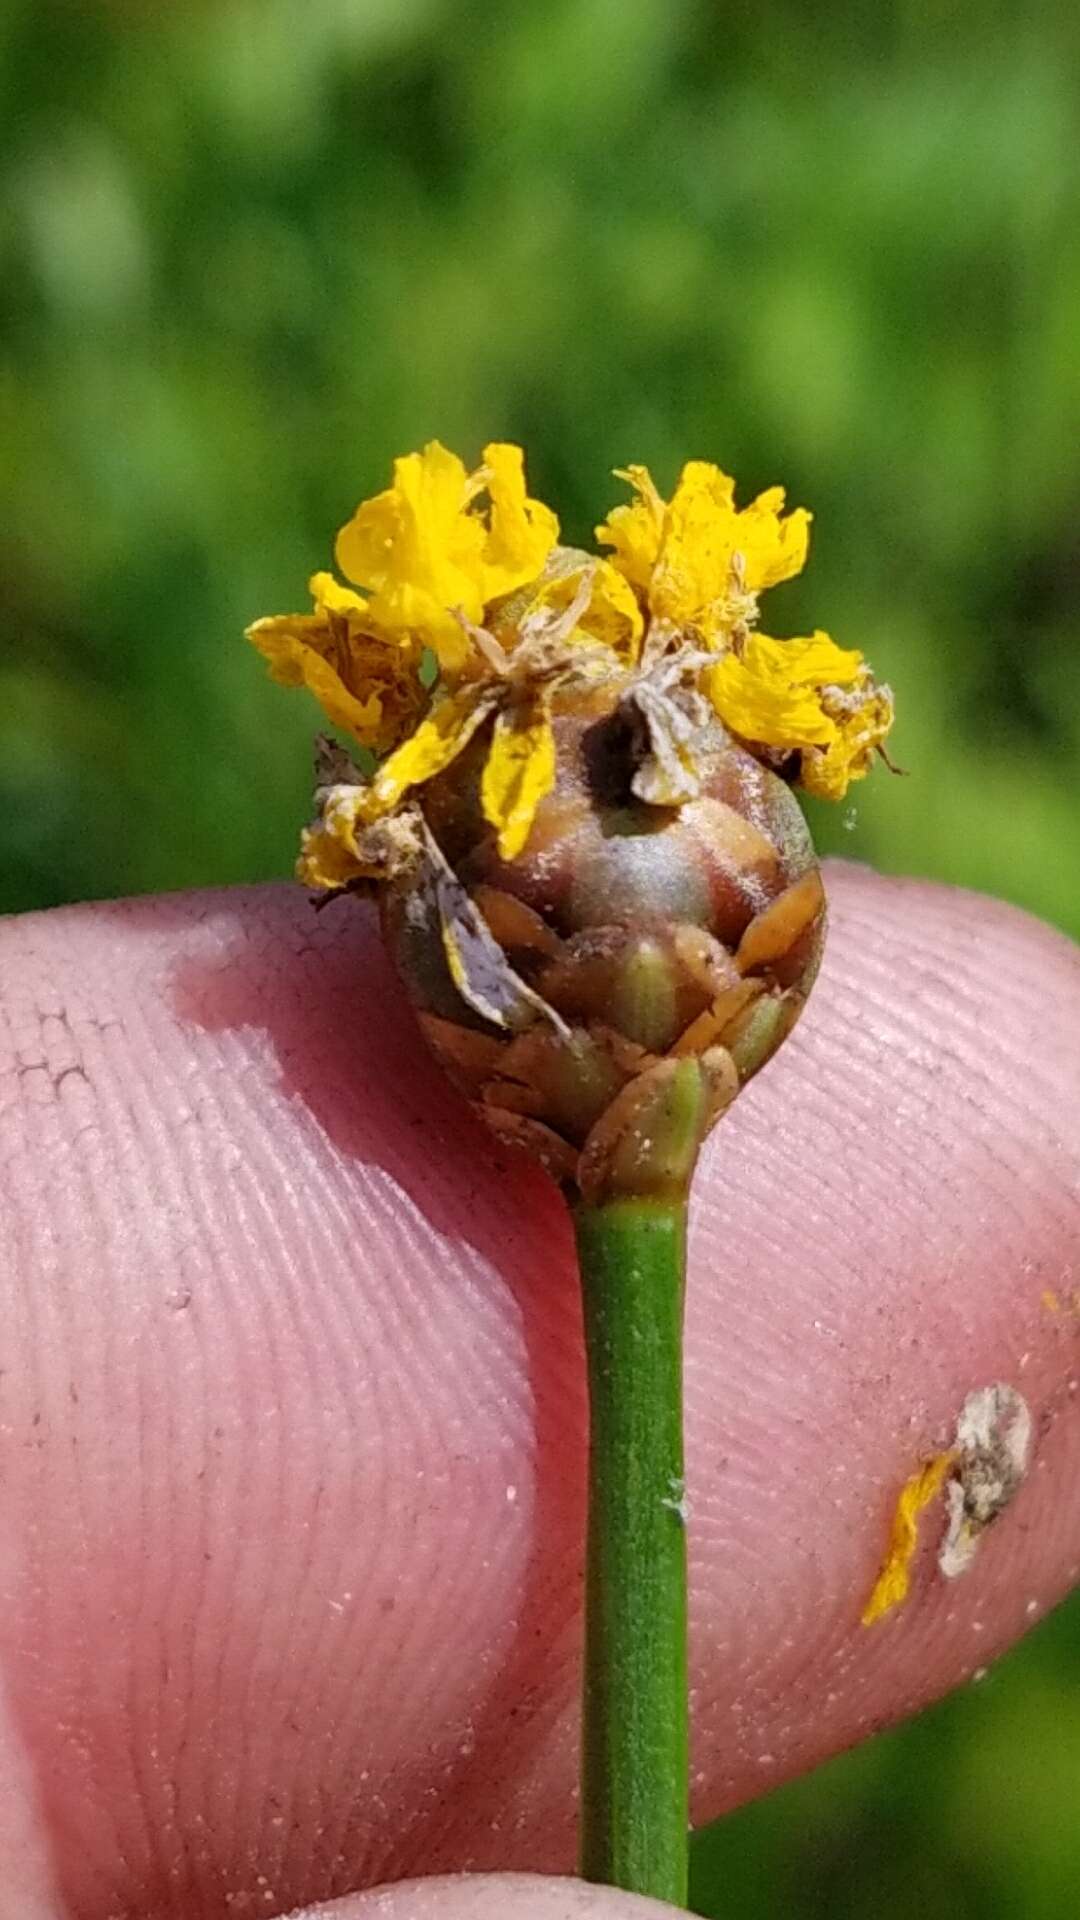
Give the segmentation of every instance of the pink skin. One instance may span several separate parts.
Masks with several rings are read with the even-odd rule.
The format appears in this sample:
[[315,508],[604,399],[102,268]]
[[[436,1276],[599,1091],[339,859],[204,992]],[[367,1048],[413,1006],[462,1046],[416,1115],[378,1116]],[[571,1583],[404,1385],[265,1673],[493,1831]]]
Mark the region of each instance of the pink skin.
[[[455,1871],[565,1872],[572,1866],[585,1407],[571,1240],[562,1203],[543,1175],[494,1145],[430,1064],[360,906],[344,902],[316,917],[299,890],[274,887],[66,910],[0,927],[0,1189],[8,1279],[1,1336],[0,1884],[18,1920],[207,1920],[284,1911],[378,1883]],[[1065,940],[1011,910],[969,896],[839,866],[829,876],[834,923],[823,974],[799,1030],[712,1136],[695,1187],[687,1324],[695,1819],[705,1820],[938,1695],[984,1664],[1062,1595],[1078,1573],[1080,1317],[1071,1308],[1080,1225],[1080,957]],[[946,1585],[933,1564],[939,1515],[928,1515],[909,1605],[870,1630],[859,1625],[900,1483],[949,1434],[967,1392],[1002,1379],[1028,1396],[1038,1436],[1030,1476],[962,1579]],[[659,1910],[561,1881],[401,1888],[343,1903],[336,1917],[609,1916]]]

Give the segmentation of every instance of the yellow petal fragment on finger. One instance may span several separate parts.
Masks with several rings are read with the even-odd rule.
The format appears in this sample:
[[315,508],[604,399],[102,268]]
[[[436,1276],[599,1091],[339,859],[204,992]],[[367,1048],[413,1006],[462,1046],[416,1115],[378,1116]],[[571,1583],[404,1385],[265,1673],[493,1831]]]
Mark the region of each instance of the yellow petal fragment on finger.
[[893,1516],[887,1551],[873,1589],[861,1615],[862,1625],[868,1626],[905,1601],[909,1593],[911,1564],[917,1544],[919,1515],[938,1495],[953,1463],[953,1454],[946,1452],[935,1456],[907,1480],[901,1490]]
[[362,788],[357,817],[370,823],[395,809],[407,791],[437,776],[456,759],[492,710],[492,699],[473,685],[438,703],[416,729],[380,766],[369,786]]
[[503,860],[512,860],[520,854],[527,841],[539,803],[552,788],[555,777],[555,744],[547,704],[541,696],[512,703],[499,712],[482,780],[481,799],[485,819],[498,830],[498,851]]
[[746,740],[772,747],[794,749],[815,745],[827,747],[836,740],[837,726],[823,704],[822,689],[828,686],[843,687],[855,681],[863,666],[860,652],[840,649],[823,631],[811,636],[780,641],[759,633],[749,633],[739,652],[730,649],[705,676],[704,688],[723,723]]

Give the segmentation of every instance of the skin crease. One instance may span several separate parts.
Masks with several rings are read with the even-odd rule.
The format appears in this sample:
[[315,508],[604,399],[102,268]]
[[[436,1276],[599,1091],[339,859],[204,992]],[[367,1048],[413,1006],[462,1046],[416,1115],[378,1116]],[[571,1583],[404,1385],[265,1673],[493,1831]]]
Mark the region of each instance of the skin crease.
[[[0,924],[0,1448],[0,1920],[215,1920],[291,1909],[415,1875],[572,1868],[585,1416],[579,1315],[566,1214],[547,1178],[494,1144],[429,1062],[361,906],[344,901],[316,916],[300,890],[280,886],[70,909]],[[1079,1573],[1080,1319],[1069,1310],[1080,1227],[1080,956],[1066,940],[1010,909],[964,894],[833,866],[827,961],[800,1028],[710,1138],[695,1185],[686,1324],[695,1815],[705,1820],[942,1693],[990,1659],[1063,1594]],[[858,1625],[901,1483],[950,1433],[967,1392],[1000,1379],[1023,1389],[1037,1434],[1029,1477],[962,1579],[947,1585],[933,1563],[941,1516],[928,1514],[909,1605],[870,1630]],[[634,1915],[651,1908],[567,1881],[402,1886],[341,1904],[334,1917]]]

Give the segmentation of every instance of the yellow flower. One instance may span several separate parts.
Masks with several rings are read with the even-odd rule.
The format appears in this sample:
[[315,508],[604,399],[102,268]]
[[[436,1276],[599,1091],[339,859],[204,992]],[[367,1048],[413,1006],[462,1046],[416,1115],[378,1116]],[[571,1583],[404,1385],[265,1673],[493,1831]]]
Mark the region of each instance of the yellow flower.
[[[875,682],[859,651],[840,649],[824,632],[782,641],[754,631],[758,593],[800,571],[806,556],[810,515],[801,508],[785,516],[783,489],[773,487],[739,510],[732,479],[710,462],[687,462],[670,501],[664,501],[643,465],[622,472],[634,494],[595,530],[612,557],[598,558],[559,546],[557,517],[527,493],[521,448],[492,442],[471,474],[456,455],[434,442],[395,461],[392,486],[360,506],[338,537],[335,555],[354,588],[323,572],[311,578],[314,612],[259,620],[248,631],[277,680],[310,688],[332,722],[382,758],[373,776],[320,787],[321,819],[305,836],[299,871],[310,884],[326,889],[388,876],[387,862],[404,858],[414,792],[444,772],[474,739],[482,739],[479,801],[504,860],[515,860],[526,846],[538,807],[556,779],[552,713],[568,687],[607,684],[643,742],[631,791],[649,804],[677,808],[699,791],[708,706],[762,759],[785,753],[806,790],[835,799],[867,771],[892,722],[892,694]],[[419,673],[428,648],[438,661],[435,687]]]
[[671,503],[664,503],[645,467],[629,467],[619,476],[628,479],[639,497],[628,506],[617,507],[595,531],[598,541],[615,549],[614,564],[645,597],[653,617],[676,626],[693,627],[706,644],[722,643],[727,630],[745,613],[744,599],[800,572],[808,549],[810,514],[802,508],[783,518],[784,490],[776,486],[764,492],[742,511],[734,506],[734,481],[713,464],[696,461],[685,464]]
[[[526,497],[521,449],[498,442],[485,447],[483,465],[470,477],[460,459],[435,441],[422,451],[395,460],[393,486],[360,506],[338,536],[335,555],[343,574],[369,591],[371,621],[382,631],[415,635],[434,648],[444,669],[459,670],[468,655],[468,643],[456,612],[478,623],[487,602],[538,577],[558,536],[558,521],[547,507]],[[476,503],[486,490],[490,503],[486,519]]]
[[420,713],[425,695],[418,679],[419,649],[405,636],[388,635],[374,630],[368,605],[360,595],[340,586],[328,572],[314,574],[309,585],[315,604],[314,613],[271,617],[256,621],[246,634],[269,662],[271,677],[285,686],[307,686],[319,701],[331,722],[351,734],[361,745],[382,753],[393,746],[408,732]]

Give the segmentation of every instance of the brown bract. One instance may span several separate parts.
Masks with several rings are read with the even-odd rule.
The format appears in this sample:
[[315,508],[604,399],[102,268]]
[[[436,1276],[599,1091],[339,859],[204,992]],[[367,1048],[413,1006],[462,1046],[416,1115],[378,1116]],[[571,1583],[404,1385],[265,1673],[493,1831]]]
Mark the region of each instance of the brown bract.
[[792,1029],[821,960],[826,908],[817,863],[799,808],[785,784],[710,717],[685,709],[693,734],[694,779],[673,804],[657,803],[665,780],[678,783],[678,723],[657,709],[680,692],[642,699],[639,688],[611,681],[556,693],[551,710],[557,757],[554,786],[539,804],[525,851],[504,861],[481,806],[482,740],[427,786],[411,812],[410,843],[417,850],[380,889],[383,927],[396,966],[439,1061],[495,1132],[537,1155],[561,1183],[591,1201],[685,1190],[704,1133]]

